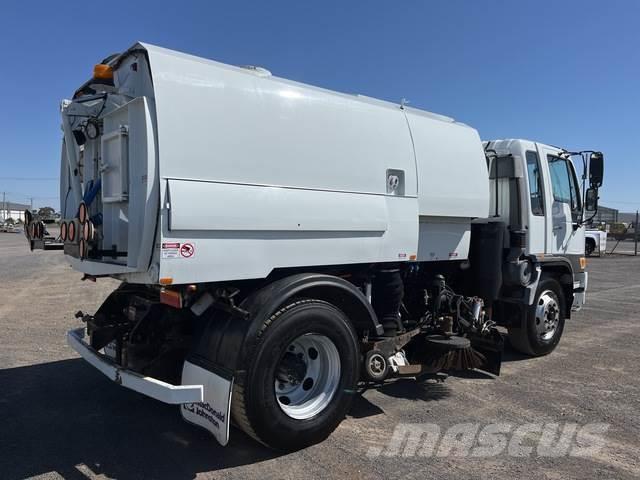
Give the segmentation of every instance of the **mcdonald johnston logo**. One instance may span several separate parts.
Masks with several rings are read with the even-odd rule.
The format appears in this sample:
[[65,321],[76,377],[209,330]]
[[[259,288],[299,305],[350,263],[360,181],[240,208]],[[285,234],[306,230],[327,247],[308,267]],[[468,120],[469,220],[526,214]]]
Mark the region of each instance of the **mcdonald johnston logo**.
[[604,423],[589,423],[582,425],[575,423],[492,423],[488,424],[474,423],[460,423],[444,428],[432,423],[408,424],[403,423],[396,425],[391,437],[385,445],[370,446],[366,456],[372,459],[380,457],[449,457],[491,457],[504,454],[515,457],[561,457],[565,456],[582,457],[595,456],[606,444],[605,434],[611,425]]

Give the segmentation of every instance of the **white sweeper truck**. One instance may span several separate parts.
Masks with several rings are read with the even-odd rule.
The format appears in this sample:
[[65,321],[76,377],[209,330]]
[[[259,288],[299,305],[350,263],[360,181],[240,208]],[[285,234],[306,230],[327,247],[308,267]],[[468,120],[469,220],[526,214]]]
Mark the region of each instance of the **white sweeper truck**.
[[139,42],[125,52],[105,59],[61,107],[63,137],[60,168],[61,228],[58,240],[45,236],[42,223],[29,217],[25,229],[31,248],[59,249],[84,279],[115,278],[123,282],[93,314],[76,313],[84,326],[68,332],[67,341],[91,365],[120,385],[179,407],[183,418],[210,431],[220,443],[227,444],[231,423],[265,445],[289,451],[323,440],[340,424],[360,386],[396,377],[439,378],[454,370],[477,369],[499,375],[504,328],[513,347],[529,356],[545,355],[558,345],[566,319],[584,304],[587,286],[584,227],[586,211],[595,212],[603,174],[603,155],[596,151],[575,152],[527,140],[481,141],[476,130],[447,117],[359,95],[343,94],[279,78],[262,68],[231,66]]

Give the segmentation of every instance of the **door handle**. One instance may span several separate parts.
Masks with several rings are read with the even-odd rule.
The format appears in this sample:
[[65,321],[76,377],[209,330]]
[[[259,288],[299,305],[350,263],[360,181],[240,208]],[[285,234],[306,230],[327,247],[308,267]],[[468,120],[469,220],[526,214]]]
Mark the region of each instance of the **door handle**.
[[554,230],[559,230],[563,228],[563,226],[561,225],[556,225],[558,226],[554,226],[553,229]]

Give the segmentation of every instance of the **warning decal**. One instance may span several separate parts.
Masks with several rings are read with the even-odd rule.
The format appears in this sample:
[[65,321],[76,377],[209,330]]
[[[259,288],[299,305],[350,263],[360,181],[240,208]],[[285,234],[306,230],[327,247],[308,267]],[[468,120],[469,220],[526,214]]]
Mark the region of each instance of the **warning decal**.
[[193,256],[195,252],[195,250],[194,246],[190,243],[184,243],[180,248],[180,252],[181,256],[185,258],[189,258]]
[[190,258],[194,256],[195,252],[195,248],[193,243],[166,242],[162,243],[161,258],[165,259],[176,258]]
[[180,243],[162,243],[161,256],[163,259],[170,258],[179,258]]

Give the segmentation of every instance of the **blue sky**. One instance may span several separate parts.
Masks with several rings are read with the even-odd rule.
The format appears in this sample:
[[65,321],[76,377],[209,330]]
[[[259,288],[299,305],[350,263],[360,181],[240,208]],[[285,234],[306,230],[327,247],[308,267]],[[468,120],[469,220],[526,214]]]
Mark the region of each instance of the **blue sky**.
[[407,97],[411,105],[454,117],[477,128],[483,138],[528,138],[573,149],[599,148],[606,154],[605,185],[601,192],[601,203],[627,212],[640,207],[640,170],[638,154],[640,150],[640,2],[633,0],[583,1],[482,1],[478,0],[418,1],[409,0],[379,1],[187,1],[121,2],[113,0],[104,2],[46,1],[4,1],[0,11],[0,188],[12,201],[25,202],[34,197],[34,206],[58,205],[57,177],[59,169],[60,136],[58,103],[89,77],[93,66],[110,53],[121,51],[139,40],[229,63],[262,65],[278,76],[337,90],[397,101]]

